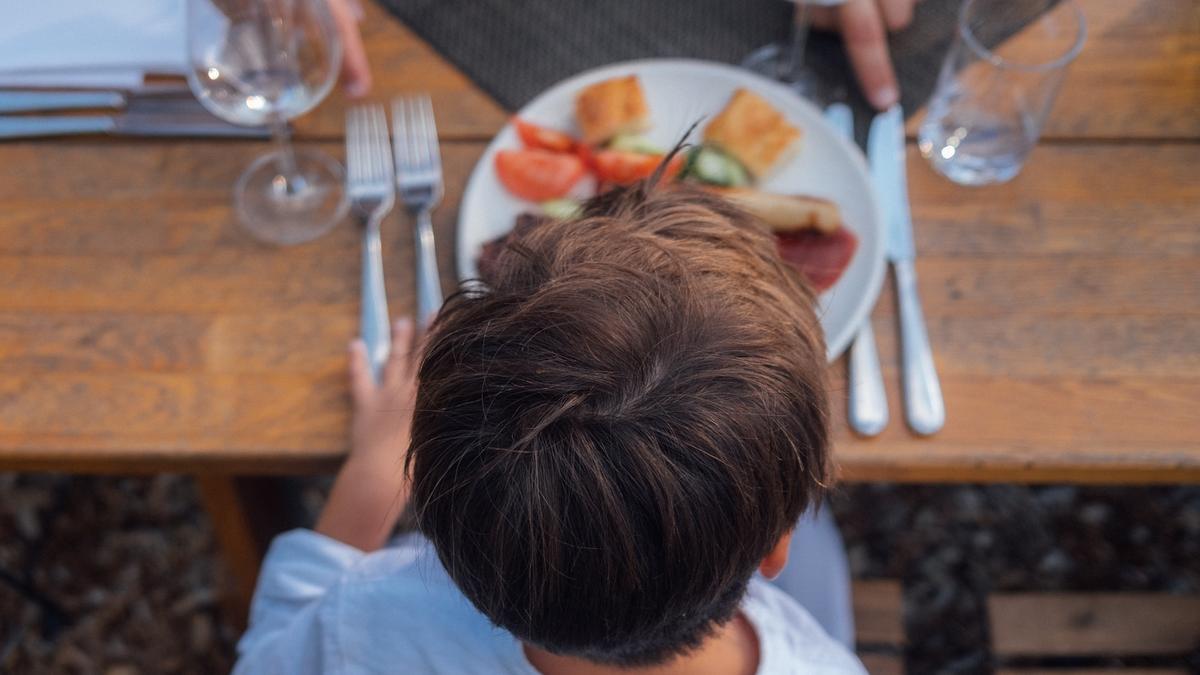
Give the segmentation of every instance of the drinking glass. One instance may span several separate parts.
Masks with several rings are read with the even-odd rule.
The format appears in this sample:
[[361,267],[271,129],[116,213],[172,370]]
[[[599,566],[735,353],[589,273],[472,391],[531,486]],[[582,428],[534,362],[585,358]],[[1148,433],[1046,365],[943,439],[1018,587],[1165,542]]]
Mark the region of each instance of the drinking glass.
[[190,64],[188,82],[202,105],[219,117],[235,124],[270,125],[277,149],[256,159],[237,180],[234,190],[235,207],[242,225],[256,237],[275,244],[294,244],[313,239],[327,232],[346,212],[347,202],[343,186],[344,174],[340,164],[326,154],[308,149],[296,150],[291,143],[288,121],[311,110],[329,93],[337,77],[342,59],[341,45],[325,0],[187,0],[187,46]]
[[805,50],[811,26],[811,6],[837,6],[845,0],[791,0],[795,6],[790,34],[785,41],[769,44],[759,48],[742,61],[742,66],[765,77],[782,82],[802,97],[822,103],[821,81],[815,73],[805,62]]
[[[981,185],[1007,181],[1017,175],[1039,136],[1067,68],[1083,47],[1086,30],[1083,14],[1072,0],[967,0],[961,8],[956,36],[941,69],[938,82],[918,135],[918,148],[934,169],[958,184]],[[989,49],[984,45],[998,43],[1000,47]],[[1004,34],[1019,29],[1010,39]]]

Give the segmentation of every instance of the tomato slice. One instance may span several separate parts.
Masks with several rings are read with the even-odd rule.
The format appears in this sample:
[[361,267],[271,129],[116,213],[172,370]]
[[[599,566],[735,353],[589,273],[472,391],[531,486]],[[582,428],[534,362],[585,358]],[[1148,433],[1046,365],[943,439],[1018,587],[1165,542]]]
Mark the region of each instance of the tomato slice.
[[[663,160],[664,156],[611,150],[601,150],[591,155],[593,168],[598,177],[603,181],[621,185],[627,185],[651,176]],[[683,156],[677,153],[671,160],[663,174],[663,179],[668,180],[675,177],[683,167]]]
[[578,182],[585,172],[583,161],[575,155],[553,152],[542,149],[525,149],[521,150],[500,150],[495,157],[495,164],[500,181],[516,197],[539,202],[562,197]]
[[527,148],[536,149],[542,149],[556,152],[567,153],[572,152],[576,145],[575,139],[563,132],[539,126],[513,116],[512,121],[521,140]]

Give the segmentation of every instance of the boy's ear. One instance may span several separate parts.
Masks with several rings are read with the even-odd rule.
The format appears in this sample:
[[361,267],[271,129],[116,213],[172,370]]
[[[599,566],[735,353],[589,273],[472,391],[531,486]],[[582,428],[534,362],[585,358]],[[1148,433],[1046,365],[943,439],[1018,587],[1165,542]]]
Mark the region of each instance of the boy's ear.
[[793,530],[789,530],[781,536],[774,547],[763,560],[760,565],[759,569],[762,575],[768,579],[774,579],[781,573],[787,563],[789,548],[793,533]]

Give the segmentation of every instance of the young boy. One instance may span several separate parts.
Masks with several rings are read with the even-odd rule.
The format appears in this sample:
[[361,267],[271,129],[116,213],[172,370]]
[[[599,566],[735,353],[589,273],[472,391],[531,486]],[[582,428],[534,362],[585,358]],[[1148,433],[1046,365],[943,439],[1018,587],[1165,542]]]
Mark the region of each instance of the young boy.
[[[411,324],[399,324],[381,388],[371,382],[361,344],[352,349],[352,387],[356,403],[353,448],[315,530],[281,535],[265,562],[236,673],[511,673],[553,675],[572,673],[862,673],[860,663],[787,594],[766,582],[785,568],[792,536],[801,514],[818,503],[829,481],[825,351],[810,290],[777,255],[773,239],[758,223],[720,199],[684,189],[650,191],[643,185],[595,199],[579,220],[533,227],[505,245],[485,290],[467,290],[449,298],[427,339],[414,385]],[[410,496],[421,532],[381,549]]]

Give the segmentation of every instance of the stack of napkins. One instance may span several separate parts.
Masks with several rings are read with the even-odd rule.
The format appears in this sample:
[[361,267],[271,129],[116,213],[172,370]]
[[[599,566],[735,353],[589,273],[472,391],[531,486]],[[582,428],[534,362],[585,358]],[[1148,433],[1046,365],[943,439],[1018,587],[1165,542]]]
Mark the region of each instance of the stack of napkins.
[[187,66],[184,0],[39,0],[11,8],[0,20],[0,87],[69,87],[132,88],[140,86],[146,73],[183,74]]

